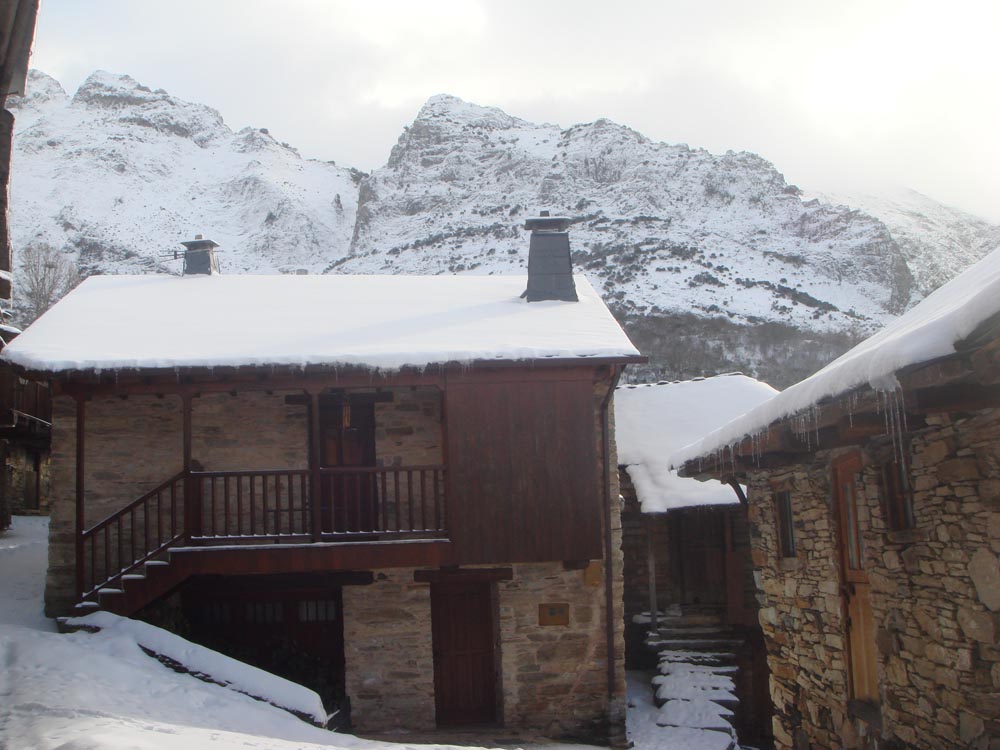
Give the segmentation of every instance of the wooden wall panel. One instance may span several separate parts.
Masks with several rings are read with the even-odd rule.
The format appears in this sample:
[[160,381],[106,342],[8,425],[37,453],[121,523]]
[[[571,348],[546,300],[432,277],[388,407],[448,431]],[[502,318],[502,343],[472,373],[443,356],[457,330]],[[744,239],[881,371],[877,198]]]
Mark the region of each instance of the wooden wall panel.
[[601,478],[596,431],[597,417],[593,383],[588,372],[586,379],[541,382],[523,381],[453,383],[446,390],[450,527],[458,563],[482,563],[601,559]]

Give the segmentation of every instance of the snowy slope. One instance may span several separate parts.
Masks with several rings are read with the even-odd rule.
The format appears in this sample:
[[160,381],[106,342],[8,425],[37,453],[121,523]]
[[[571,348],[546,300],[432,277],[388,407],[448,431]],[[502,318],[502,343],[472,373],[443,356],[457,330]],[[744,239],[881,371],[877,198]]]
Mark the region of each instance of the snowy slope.
[[71,98],[46,74],[31,71],[26,98],[7,100],[16,117],[11,192],[11,226],[15,249],[33,241],[45,241],[78,257],[82,273],[111,273],[177,269],[164,255],[178,249],[177,243],[203,231],[224,246],[221,262],[225,272],[275,272],[306,268],[315,272],[346,251],[354,228],[358,173],[327,163],[302,159],[292,147],[278,143],[264,131],[248,127],[234,134],[216,111],[203,105],[183,102],[160,90],[153,91],[129,77],[98,72],[91,75]]
[[1000,246],[1000,227],[958,209],[943,205],[915,191],[904,188],[882,190],[878,195],[862,192],[810,192],[809,196],[824,202],[856,207],[876,217],[886,224],[904,256],[921,295],[929,293]]

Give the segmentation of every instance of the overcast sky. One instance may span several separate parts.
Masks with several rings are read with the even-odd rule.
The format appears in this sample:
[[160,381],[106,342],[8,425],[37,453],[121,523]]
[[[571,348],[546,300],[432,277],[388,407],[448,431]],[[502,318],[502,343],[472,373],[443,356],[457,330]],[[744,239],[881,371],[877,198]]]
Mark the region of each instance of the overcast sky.
[[657,140],[706,148],[711,151],[751,150],[772,161],[788,180],[808,189],[907,187],[1000,223],[1000,4],[992,0],[911,1],[897,0],[667,0],[655,1],[435,0],[340,2],[333,0],[41,0],[32,64],[57,78],[70,93],[96,68],[129,74],[146,85],[220,109],[230,127],[261,126],[307,155],[370,171],[384,164],[399,134],[429,96],[445,92],[534,121],[569,125],[608,116]]

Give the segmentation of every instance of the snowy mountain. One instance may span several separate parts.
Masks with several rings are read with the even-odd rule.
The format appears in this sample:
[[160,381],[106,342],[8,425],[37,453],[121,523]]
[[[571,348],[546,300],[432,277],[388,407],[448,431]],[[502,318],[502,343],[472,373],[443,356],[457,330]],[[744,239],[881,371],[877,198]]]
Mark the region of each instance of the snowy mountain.
[[1000,246],[1000,227],[960,210],[943,205],[913,190],[903,188],[885,189],[878,195],[862,192],[810,192],[809,196],[826,203],[857,207],[885,223],[906,260],[920,294],[926,295],[996,248]]
[[223,261],[228,272],[276,272],[304,268],[317,272],[347,248],[353,232],[359,172],[328,163],[302,159],[292,147],[277,142],[263,129],[246,128],[234,134],[216,111],[206,106],[184,102],[160,90],[153,91],[129,77],[97,72],[90,76],[71,99],[53,79],[37,71],[30,72],[27,97],[8,99],[16,120],[11,192],[13,242],[16,248],[35,241],[44,241],[75,255],[83,273],[119,273],[177,269],[167,258],[181,242],[204,230],[229,251]]
[[779,322],[826,332],[857,326],[870,331],[907,307],[911,293],[911,276],[888,230],[877,220],[848,208],[803,202],[771,164],[750,153],[712,155],[705,151],[653,142],[629,128],[604,120],[563,130],[551,125],[537,125],[447,96],[436,96],[428,102],[394,148],[387,165],[363,181],[352,254],[332,267],[353,272],[460,272],[495,273],[523,267],[525,238],[518,225],[542,207],[574,218],[571,234],[576,262],[623,311],[642,314],[688,311],[725,316],[740,323]]
[[278,143],[263,129],[229,130],[217,111],[149,89],[127,76],[94,73],[71,99],[51,77],[32,71],[27,97],[9,100],[16,118],[11,221],[16,248],[41,239],[76,257],[83,274],[174,270],[177,264],[165,257],[199,231],[223,244],[223,272],[436,273],[491,274],[525,270],[527,242],[523,221],[543,210],[570,216],[575,265],[587,274],[652,363],[644,375],[677,378],[738,368],[780,386],[806,376],[903,311],[925,293],[995,245],[1000,229],[932,203],[872,203],[870,213],[802,196],[769,162],[751,153],[714,153],[654,141],[608,119],[566,128],[529,122],[449,96],[432,96],[401,136],[385,166],[370,175],[302,157],[290,146]]

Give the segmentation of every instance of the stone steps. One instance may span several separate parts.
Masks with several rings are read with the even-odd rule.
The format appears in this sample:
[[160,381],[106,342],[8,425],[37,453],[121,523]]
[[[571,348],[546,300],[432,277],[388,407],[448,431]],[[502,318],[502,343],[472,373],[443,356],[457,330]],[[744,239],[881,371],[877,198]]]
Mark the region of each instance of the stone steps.
[[724,624],[717,614],[696,612],[692,614],[678,614],[658,619],[656,630],[648,633],[644,646],[655,654],[659,674],[652,679],[655,705],[659,708],[656,724],[674,732],[700,732],[712,733],[704,738],[709,745],[736,749],[738,745],[734,724],[739,701],[736,695],[736,682],[739,672],[736,653],[746,644],[742,637]]

